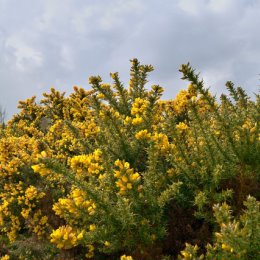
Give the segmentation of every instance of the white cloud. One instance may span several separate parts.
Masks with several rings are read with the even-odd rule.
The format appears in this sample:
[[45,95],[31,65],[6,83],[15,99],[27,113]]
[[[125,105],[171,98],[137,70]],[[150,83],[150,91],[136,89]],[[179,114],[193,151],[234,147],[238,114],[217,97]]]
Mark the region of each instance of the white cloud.
[[231,7],[234,2],[233,0],[209,0],[209,3],[208,4],[210,9],[217,12],[222,12],[227,10]]
[[16,37],[10,37],[7,41],[7,46],[9,46],[14,50],[14,54],[16,58],[15,65],[18,70],[22,70],[22,71],[26,70],[33,69],[42,65],[43,61],[42,53],[26,44],[25,42],[20,39]]
[[204,0],[179,0],[179,5],[180,9],[190,14],[195,15],[199,15],[199,14],[203,8],[204,8],[206,4]]

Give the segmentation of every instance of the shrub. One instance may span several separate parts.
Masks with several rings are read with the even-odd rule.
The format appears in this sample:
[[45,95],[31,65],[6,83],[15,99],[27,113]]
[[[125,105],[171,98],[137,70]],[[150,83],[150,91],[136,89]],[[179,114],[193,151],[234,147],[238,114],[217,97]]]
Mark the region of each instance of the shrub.
[[[150,65],[141,65],[137,59],[132,59],[129,87],[125,88],[121,82],[118,73],[111,73],[112,84],[103,83],[100,77],[90,77],[89,82],[92,86],[90,92],[76,86],[73,93],[67,97],[53,88],[38,104],[33,97],[19,103],[20,113],[12,118],[2,132],[0,142],[0,213],[1,243],[0,252],[4,257],[12,259],[81,259],[85,258],[100,259],[153,259],[176,258],[180,251],[186,259],[193,259],[200,246],[199,255],[219,257],[228,257],[225,248],[220,247],[221,243],[234,250],[234,255],[246,259],[256,253],[259,227],[249,244],[233,245],[242,235],[251,236],[252,226],[245,224],[260,219],[257,214],[259,194],[260,137],[259,130],[259,94],[253,102],[241,87],[235,88],[231,82],[226,83],[230,96],[222,95],[218,103],[188,63],[180,68],[184,78],[191,82],[186,90],[181,90],[174,100],[161,100],[163,89],[158,85],[153,85],[149,91],[145,89],[148,75],[154,68]],[[233,236],[229,236],[223,225],[231,225],[233,229],[241,222]],[[249,194],[253,196],[247,200],[245,213],[243,203]],[[237,219],[232,222],[229,207]],[[220,235],[214,236],[220,227]],[[184,250],[186,242],[191,244]],[[253,208],[256,214],[251,215]]]
[[204,255],[197,256],[198,247],[186,244],[186,249],[181,252],[182,256],[181,259],[229,259],[260,259],[260,250],[259,252],[260,244],[260,204],[255,198],[248,196],[248,197],[244,204],[246,208],[243,214],[237,219],[232,219],[230,207],[225,202],[221,205],[218,204],[214,206],[215,218],[220,227],[220,232],[215,233],[215,240],[213,245],[208,244],[206,254]]

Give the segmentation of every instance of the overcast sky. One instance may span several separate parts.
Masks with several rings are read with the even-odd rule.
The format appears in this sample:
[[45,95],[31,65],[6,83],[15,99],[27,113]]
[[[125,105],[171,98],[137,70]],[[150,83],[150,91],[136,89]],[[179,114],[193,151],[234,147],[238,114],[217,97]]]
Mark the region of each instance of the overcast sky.
[[229,80],[247,89],[250,94],[259,90],[260,58],[260,0],[79,0],[0,0],[0,105],[6,109],[8,119],[17,111],[18,100],[23,100],[34,95],[40,97],[43,92],[49,91],[51,86],[70,94],[74,85],[89,89],[88,76],[99,74],[105,82],[109,82],[109,72],[118,71],[126,85],[128,84],[129,59],[136,57],[143,63],[154,65],[155,70],[150,77],[150,84],[159,84],[166,88],[164,98],[173,98],[180,89],[186,87],[187,83],[180,80],[181,75],[178,71],[180,64],[190,61],[193,67],[197,69],[210,87],[213,93],[219,93],[223,91],[225,82]]

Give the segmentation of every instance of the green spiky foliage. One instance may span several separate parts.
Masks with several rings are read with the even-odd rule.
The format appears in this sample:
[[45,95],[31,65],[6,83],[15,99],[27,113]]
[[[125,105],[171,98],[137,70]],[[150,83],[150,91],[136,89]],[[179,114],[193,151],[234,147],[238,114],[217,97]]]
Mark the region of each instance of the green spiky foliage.
[[[222,95],[218,101],[204,86],[204,82],[189,64],[179,67],[184,79],[189,81],[188,88],[179,92],[173,100],[162,100],[163,89],[157,84],[146,90],[148,75],[154,68],[150,65],[142,65],[135,58],[131,62],[129,87],[125,87],[121,81],[118,73],[111,73],[111,83],[104,83],[100,76],[89,77],[91,91],[74,86],[74,92],[68,96],[53,89],[48,93],[43,93],[43,99],[37,104],[35,96],[19,103],[20,112],[10,120],[1,133],[0,146],[0,234],[1,240],[0,253],[4,259],[39,259],[39,254],[44,259],[81,259],[88,258],[98,260],[108,259],[135,260],[177,259],[181,252],[185,259],[217,258],[240,255],[242,260],[257,254],[259,228],[255,228],[253,235],[251,223],[256,223],[258,216],[260,158],[259,125],[259,94],[253,102],[241,87],[236,88],[230,81],[226,85],[229,95]],[[241,241],[241,236],[251,237],[245,245]],[[233,238],[224,225],[232,228]],[[234,241],[238,241],[238,245],[234,247]]]

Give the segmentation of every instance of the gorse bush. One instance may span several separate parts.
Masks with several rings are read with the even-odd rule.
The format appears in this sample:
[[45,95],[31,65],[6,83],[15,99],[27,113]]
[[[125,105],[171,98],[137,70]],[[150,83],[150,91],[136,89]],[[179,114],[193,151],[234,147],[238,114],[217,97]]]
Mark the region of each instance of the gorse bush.
[[199,250],[197,245],[193,246],[189,244],[186,244],[186,248],[180,254],[184,257],[181,259],[217,259],[228,259],[232,260],[239,259],[259,259],[260,255],[259,247],[260,233],[260,204],[255,198],[248,196],[248,197],[244,204],[246,208],[245,212],[241,215],[239,220],[234,220],[232,219],[230,207],[225,202],[220,206],[219,204],[215,205],[214,209],[216,220],[220,227],[220,232],[215,233],[215,240],[213,245],[208,244],[206,249],[206,254],[198,256],[197,251]]
[[125,88],[120,80],[118,73],[111,73],[112,84],[103,83],[99,76],[88,78],[92,88],[89,92],[76,86],[73,93],[67,97],[53,88],[49,94],[45,93],[38,104],[34,97],[19,103],[20,113],[14,116],[1,131],[0,148],[0,251],[1,259],[108,259],[112,260],[193,259],[259,259],[260,237],[259,217],[260,141],[259,121],[260,117],[259,94],[253,102],[241,87],[236,88],[230,81],[226,85],[230,95],[222,95],[218,102],[188,63],[179,67],[184,79],[190,82],[187,89],[180,91],[174,100],[161,100],[163,89],[158,85],[153,85],[149,91],[145,87],[148,75],[154,68],[150,65],[142,65],[134,58],[131,63],[129,88]]

